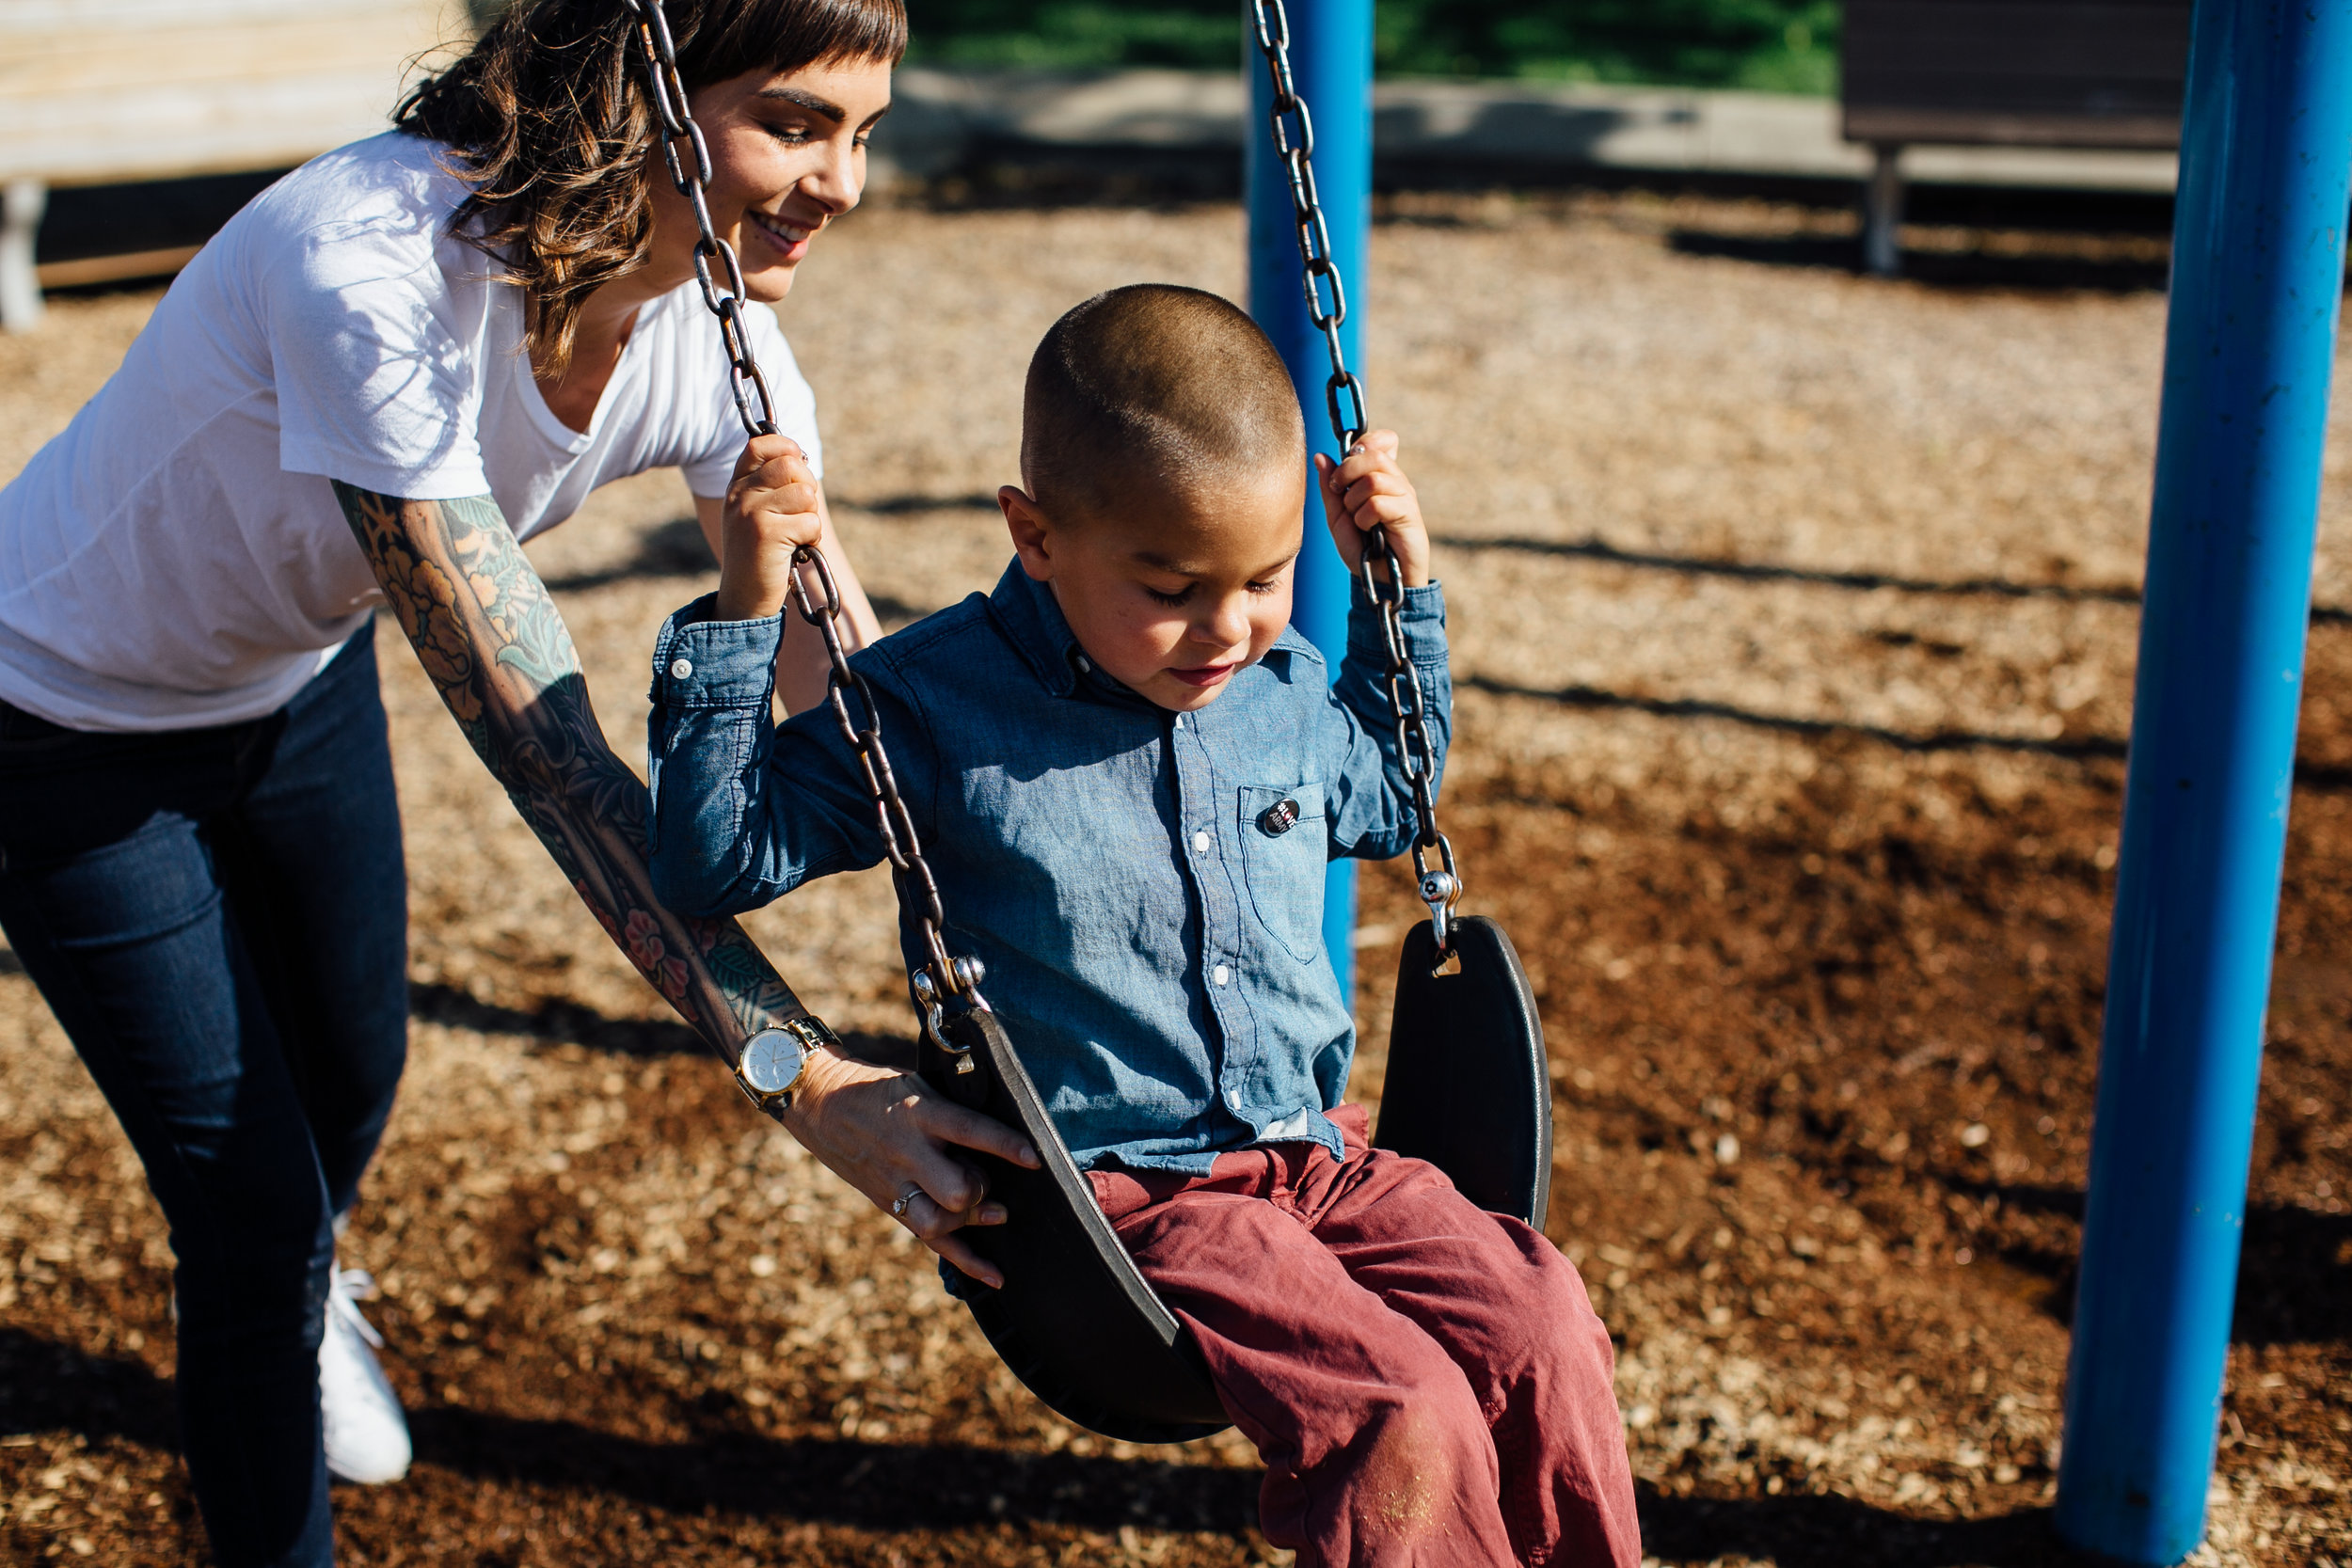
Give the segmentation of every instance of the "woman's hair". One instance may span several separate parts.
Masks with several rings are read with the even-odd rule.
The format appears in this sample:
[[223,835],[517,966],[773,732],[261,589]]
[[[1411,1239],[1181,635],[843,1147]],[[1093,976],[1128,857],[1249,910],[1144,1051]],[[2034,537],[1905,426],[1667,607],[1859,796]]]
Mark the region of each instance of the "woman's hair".
[[[472,186],[450,228],[498,260],[529,302],[526,345],[544,365],[559,370],[569,362],[581,308],[594,290],[642,266],[652,243],[650,180],[666,177],[656,146],[658,122],[644,87],[643,53],[632,15],[622,0],[513,0],[463,59],[412,89],[394,113],[399,129],[448,145],[453,171]],[[756,70],[781,73],[834,60],[898,61],[908,39],[903,0],[663,0],[687,92]]]

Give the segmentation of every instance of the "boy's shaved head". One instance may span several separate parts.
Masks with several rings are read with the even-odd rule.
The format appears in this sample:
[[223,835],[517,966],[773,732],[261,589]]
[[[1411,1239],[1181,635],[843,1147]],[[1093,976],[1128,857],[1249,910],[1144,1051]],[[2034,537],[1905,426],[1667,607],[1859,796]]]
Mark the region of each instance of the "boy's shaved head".
[[1057,517],[1103,516],[1148,492],[1194,492],[1219,482],[1251,481],[1279,466],[1304,468],[1304,435],[1297,397],[1279,356],[1249,316],[1215,293],[1173,285],[1141,284],[1107,291],[1074,307],[1051,327],[1033,356],[1025,383],[1022,459],[1025,481],[1041,508]]

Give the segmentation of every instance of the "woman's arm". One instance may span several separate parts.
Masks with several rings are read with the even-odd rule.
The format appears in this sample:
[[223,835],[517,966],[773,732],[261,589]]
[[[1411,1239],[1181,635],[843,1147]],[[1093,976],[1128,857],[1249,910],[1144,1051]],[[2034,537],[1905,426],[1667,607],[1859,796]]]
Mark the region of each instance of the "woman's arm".
[[[611,938],[724,1061],[733,1064],[748,1033],[805,1014],[795,996],[733,921],[681,918],[653,897],[646,865],[647,788],[610,749],[592,708],[575,647],[559,613],[492,498],[407,501],[334,482],[334,491],[403,630],[460,728]],[[1037,1157],[1017,1132],[933,1095],[907,1077],[823,1051],[811,1058],[783,1124],[827,1164],[883,1208],[914,1186],[929,1198],[904,1214],[911,1228],[965,1272],[994,1280],[996,1273],[951,1233],[960,1224],[1001,1222],[1001,1207],[984,1203],[977,1175],[946,1152],[948,1143],[980,1148],[1031,1165]]]
[[[825,701],[830,666],[820,635],[795,613],[788,613],[776,667],[776,690],[787,713],[803,712]],[[820,488],[817,505],[823,528],[822,547],[841,598],[844,614],[840,633],[845,651],[853,652],[877,641],[882,636],[878,620],[833,523]],[[694,497],[698,523],[715,559],[723,559],[722,530],[725,499]]]

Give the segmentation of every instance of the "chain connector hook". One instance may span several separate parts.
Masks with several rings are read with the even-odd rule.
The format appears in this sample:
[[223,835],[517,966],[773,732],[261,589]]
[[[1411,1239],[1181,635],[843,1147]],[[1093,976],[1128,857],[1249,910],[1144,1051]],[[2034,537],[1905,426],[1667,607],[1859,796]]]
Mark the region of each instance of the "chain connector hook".
[[[951,1041],[946,1034],[947,1003],[929,965],[915,968],[910,974],[911,991],[923,1021],[924,1035],[953,1063],[953,1071],[960,1076],[977,1070],[970,1049]],[[983,972],[977,958],[957,958],[952,966],[963,983],[961,995],[973,1010],[990,1011],[977,986]]]
[[1451,957],[1455,910],[1463,891],[1450,842],[1442,833],[1435,835],[1440,863],[1433,867],[1428,862],[1426,848],[1417,841],[1412,851],[1420,898],[1430,911],[1437,960],[1441,963]]

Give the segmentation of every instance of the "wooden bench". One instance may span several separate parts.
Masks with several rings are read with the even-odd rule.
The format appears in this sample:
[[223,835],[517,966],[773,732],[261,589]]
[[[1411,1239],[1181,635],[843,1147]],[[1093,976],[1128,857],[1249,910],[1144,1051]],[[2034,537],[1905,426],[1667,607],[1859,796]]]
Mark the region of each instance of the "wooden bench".
[[[42,278],[34,262],[34,239],[51,187],[282,168],[384,128],[405,81],[450,40],[466,37],[466,12],[440,0],[0,0],[0,325],[20,330],[40,318]],[[194,252],[139,252],[51,270],[53,284],[171,271]]]
[[2150,150],[2177,148],[2189,35],[2190,0],[1847,0],[1843,31],[1842,124],[1845,139],[1871,146],[1876,158],[1866,202],[1865,260],[1870,272],[1890,276],[1899,268],[1896,231],[1901,214],[1900,151],[1907,143]]

